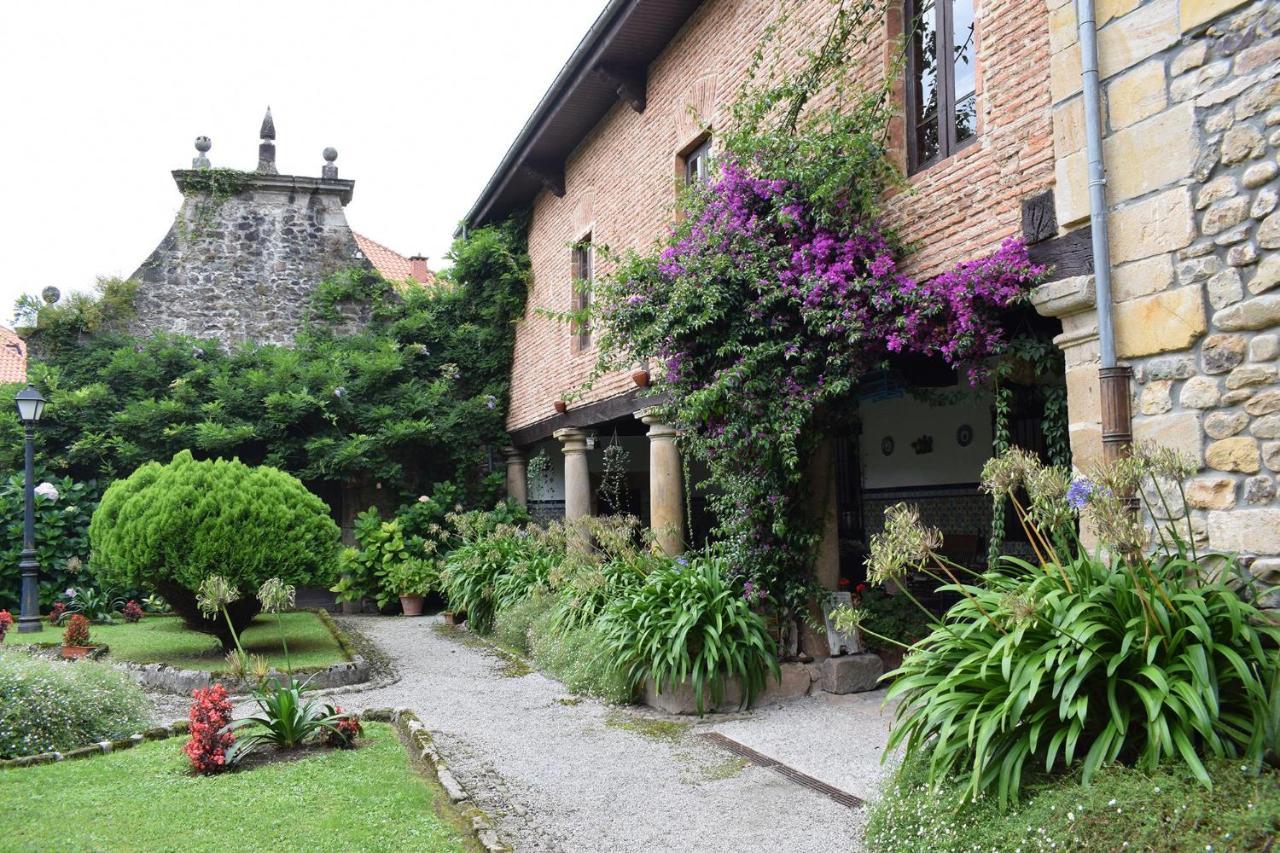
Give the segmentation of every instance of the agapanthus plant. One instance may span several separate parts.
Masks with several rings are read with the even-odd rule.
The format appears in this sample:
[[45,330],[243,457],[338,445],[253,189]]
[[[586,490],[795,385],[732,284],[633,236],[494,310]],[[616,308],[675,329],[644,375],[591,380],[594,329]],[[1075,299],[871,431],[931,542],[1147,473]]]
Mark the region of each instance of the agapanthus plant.
[[[1015,449],[991,461],[984,470],[984,489],[1009,496],[1035,556],[1033,561],[1007,556],[993,569],[977,575],[940,554],[940,535],[922,524],[918,514],[901,505],[887,511],[885,532],[873,540],[867,567],[876,580],[894,580],[909,598],[908,575],[927,576],[961,599],[942,617],[932,617],[933,633],[910,647],[887,695],[900,701],[889,745],[927,756],[930,782],[938,786],[957,773],[964,778],[964,796],[995,795],[1003,804],[1015,799],[1027,770],[1062,771],[1079,763],[1085,785],[1100,766],[1120,761],[1149,770],[1165,761],[1180,761],[1207,787],[1212,784],[1201,760],[1204,756],[1238,758],[1254,769],[1265,759],[1277,760],[1277,728],[1269,696],[1280,682],[1280,628],[1256,607],[1253,583],[1219,570],[1231,561],[1224,555],[1198,555],[1175,521],[1150,535],[1128,497],[1141,494],[1151,510],[1172,508],[1163,488],[1193,471],[1194,464],[1166,450],[1140,447],[1128,458],[1102,466],[1088,479],[1071,480],[1067,471],[1045,467],[1035,456]],[[1101,545],[1088,550],[1077,535],[1077,510],[1099,535]],[[858,611],[840,614],[837,624],[868,630]]]

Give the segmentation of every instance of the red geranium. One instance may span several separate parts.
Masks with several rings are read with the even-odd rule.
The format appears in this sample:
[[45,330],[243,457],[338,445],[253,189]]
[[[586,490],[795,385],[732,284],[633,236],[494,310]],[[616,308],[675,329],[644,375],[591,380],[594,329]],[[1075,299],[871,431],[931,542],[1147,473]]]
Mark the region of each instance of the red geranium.
[[5,636],[8,630],[12,625],[14,621],[11,615],[7,609],[0,609],[0,642],[3,642]]

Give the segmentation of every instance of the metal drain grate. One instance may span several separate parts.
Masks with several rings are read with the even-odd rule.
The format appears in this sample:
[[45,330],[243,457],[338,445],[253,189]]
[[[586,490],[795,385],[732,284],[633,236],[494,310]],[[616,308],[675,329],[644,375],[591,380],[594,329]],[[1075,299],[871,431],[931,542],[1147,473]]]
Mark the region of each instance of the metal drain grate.
[[828,797],[836,802],[849,808],[857,808],[864,804],[863,800],[854,795],[836,788],[796,769],[781,763],[719,733],[711,732],[700,735],[715,744],[746,759],[753,764],[774,771],[796,783]]

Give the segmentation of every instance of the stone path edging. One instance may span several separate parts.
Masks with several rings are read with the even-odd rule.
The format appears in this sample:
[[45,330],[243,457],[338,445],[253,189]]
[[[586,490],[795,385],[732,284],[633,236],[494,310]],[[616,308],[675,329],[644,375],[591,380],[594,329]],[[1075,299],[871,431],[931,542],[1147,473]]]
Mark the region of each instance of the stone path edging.
[[0,769],[25,767],[53,763],[60,761],[84,758],[125,750],[147,741],[161,740],[188,734],[190,722],[183,720],[174,722],[166,726],[156,726],[121,739],[100,741],[64,752],[54,751],[10,759],[0,759]]
[[417,756],[431,772],[454,806],[458,809],[474,837],[488,853],[510,853],[511,847],[501,842],[490,816],[474,802],[469,794],[449,769],[447,763],[436,748],[430,733],[414,712],[407,708],[391,709],[369,709],[362,714],[365,720],[390,722],[399,732],[410,751],[417,751]]

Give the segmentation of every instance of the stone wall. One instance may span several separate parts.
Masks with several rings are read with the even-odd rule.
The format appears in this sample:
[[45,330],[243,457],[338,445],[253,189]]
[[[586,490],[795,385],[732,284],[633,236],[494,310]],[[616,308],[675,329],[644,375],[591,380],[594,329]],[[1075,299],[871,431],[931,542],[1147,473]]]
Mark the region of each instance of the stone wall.
[[[1133,403],[1135,439],[1152,440],[1191,455],[1203,466],[1186,495],[1196,536],[1215,549],[1262,557],[1254,566],[1261,574],[1280,573],[1280,503],[1276,493],[1280,466],[1280,394],[1276,360],[1280,352],[1280,165],[1280,4],[1232,0],[1101,0],[1098,7],[1100,64],[1105,96],[1104,123],[1117,354],[1134,369]],[[1101,457],[1093,279],[1055,281],[1036,296],[1041,312],[1063,318],[1073,458],[1084,471]],[[1089,219],[1075,11],[1068,1],[1050,0],[1058,222],[1071,227]]]
[[[164,331],[214,338],[227,345],[248,341],[279,344],[291,343],[301,323],[314,286],[333,272],[353,267],[372,269],[358,248],[343,209],[351,197],[353,181],[260,174],[243,174],[243,188],[224,200],[195,189],[200,171],[174,171],[179,188],[184,191],[184,201],[167,236],[133,276],[139,283],[136,300],[137,313],[131,331],[141,334]],[[352,321],[362,321],[359,310],[353,309]]]

